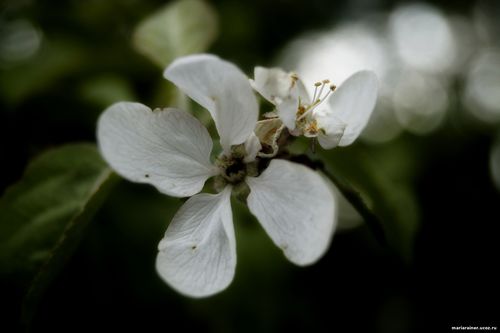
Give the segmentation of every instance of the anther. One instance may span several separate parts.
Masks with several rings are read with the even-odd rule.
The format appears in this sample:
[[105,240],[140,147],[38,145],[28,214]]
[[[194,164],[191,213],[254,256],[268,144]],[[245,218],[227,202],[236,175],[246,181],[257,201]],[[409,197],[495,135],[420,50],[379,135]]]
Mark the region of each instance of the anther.
[[296,114],[297,117],[296,122],[300,121],[306,117],[309,114],[320,104],[325,100],[326,100],[330,93],[336,89],[336,86],[333,84],[329,85],[328,91],[322,97],[325,86],[329,84],[331,80],[325,79],[314,83],[314,87],[315,87],[312,100],[312,103],[305,108],[300,109],[301,103],[299,98],[299,107]]
[[326,79],[322,81],[321,88],[318,94],[314,96],[317,97],[317,101],[316,99],[313,99],[314,104],[315,102],[319,103],[326,99],[330,93],[334,90],[335,90],[336,86],[332,84],[332,85],[329,86],[329,90],[323,97],[322,94],[325,86],[330,83],[330,80]]
[[304,106],[300,105],[299,106],[297,112],[297,116],[299,116],[299,117],[305,113],[306,109]]
[[317,96],[317,101],[314,99],[313,98],[313,103],[315,103],[316,102],[321,100],[321,96],[323,92],[323,90],[325,86],[327,83],[324,82],[329,80],[324,80],[322,84],[319,92]]

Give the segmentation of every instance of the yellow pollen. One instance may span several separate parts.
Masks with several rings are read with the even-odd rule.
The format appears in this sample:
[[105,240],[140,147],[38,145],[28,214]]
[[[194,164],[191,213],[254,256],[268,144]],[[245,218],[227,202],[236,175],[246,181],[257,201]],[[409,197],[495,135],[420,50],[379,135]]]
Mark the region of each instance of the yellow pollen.
[[306,128],[306,132],[308,132],[310,134],[317,134],[319,130],[316,121],[313,121],[308,124]]
[[297,118],[298,117],[304,114],[306,110],[307,109],[303,106],[301,104],[298,108],[297,112],[296,116],[297,114]]

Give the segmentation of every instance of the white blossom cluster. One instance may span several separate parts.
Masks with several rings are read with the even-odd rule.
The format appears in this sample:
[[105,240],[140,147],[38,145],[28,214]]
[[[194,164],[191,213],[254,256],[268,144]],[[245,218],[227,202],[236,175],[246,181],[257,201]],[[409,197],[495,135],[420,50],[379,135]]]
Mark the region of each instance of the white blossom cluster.
[[[209,111],[214,121],[219,135],[222,152],[211,161],[213,142],[207,130],[200,121],[187,112],[172,108],[152,110],[142,104],[131,102],[119,102],[106,109],[98,121],[97,137],[100,150],[104,158],[117,173],[130,181],[151,184],[164,194],[176,197],[190,197],[176,213],[158,247],[157,270],[162,279],[178,292],[191,297],[210,296],[223,290],[232,282],[236,265],[236,246],[230,199],[232,193],[244,194],[249,209],[275,244],[282,249],[287,259],[298,265],[308,265],[317,261],[327,250],[336,224],[336,201],[330,188],[320,174],[305,166],[279,157],[281,138],[287,135],[312,137],[325,149],[352,144],[366,124],[375,105],[377,94],[377,79],[372,72],[362,71],[355,74],[337,88],[326,80],[316,83],[314,96],[309,96],[298,76],[280,69],[256,67],[253,80],[249,80],[245,74],[233,64],[213,55],[199,54],[179,58],[166,68],[163,75],[193,100]],[[277,111],[259,121],[259,109],[254,90],[274,105]],[[213,177],[215,194],[201,193],[206,181]]]

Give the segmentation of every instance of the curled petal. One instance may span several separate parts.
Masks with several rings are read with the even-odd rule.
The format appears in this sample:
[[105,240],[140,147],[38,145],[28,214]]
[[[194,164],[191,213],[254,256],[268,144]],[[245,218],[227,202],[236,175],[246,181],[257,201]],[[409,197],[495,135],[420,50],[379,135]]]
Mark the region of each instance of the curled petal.
[[342,139],[346,129],[346,124],[341,121],[333,115],[324,116],[320,115],[316,115],[316,119],[321,130],[318,136],[318,141],[321,146],[325,149],[331,149],[335,147],[339,144]]
[[258,137],[252,132],[248,139],[246,140],[244,145],[245,149],[245,155],[244,162],[247,163],[253,162],[257,156],[257,155],[262,148],[262,146],[260,142]]
[[224,191],[216,195],[208,194],[199,194],[192,197],[182,206],[173,219],[159,245],[159,251],[156,262],[156,267],[159,274],[165,282],[182,294],[193,297],[206,297],[224,290],[231,282],[234,276],[236,264],[236,255],[235,240],[230,202],[231,187],[227,187]]
[[212,141],[205,127],[196,119],[187,113],[176,109],[169,109],[154,111],[142,104],[129,102],[120,102],[109,107],[99,118],[97,132],[97,137],[100,150],[104,158],[117,173],[130,181],[153,184],[160,192],[177,197],[189,196],[199,192],[208,178],[216,174],[217,170],[210,162],[210,155],[212,148]]
[[258,122],[255,131],[256,136],[259,138],[260,142],[264,145],[263,150],[258,153],[258,156],[262,157],[271,158],[277,155],[279,151],[278,141],[285,127],[281,120],[278,118],[271,118],[269,119],[265,119]]
[[378,83],[376,75],[370,71],[359,71],[350,77],[333,93],[328,102],[330,107],[325,115],[333,115],[346,125],[344,133],[339,143],[339,146],[346,146],[352,143],[360,134],[366,125],[375,106],[378,92]]
[[187,95],[209,111],[216,125],[224,152],[229,153],[231,145],[243,144],[253,131],[258,117],[258,105],[248,80],[244,73],[233,64],[212,55],[204,54],[199,54],[178,58],[164,71],[164,76],[182,90]]
[[297,113],[299,105],[299,101],[297,99],[290,97],[283,99],[283,101],[278,105],[276,107],[279,117],[283,123],[288,129],[293,130],[296,128],[296,123]]
[[282,249],[286,257],[292,262],[298,265],[306,265],[311,264],[318,260],[328,248],[336,222],[336,204],[332,193],[320,175],[314,171],[302,165],[283,160],[276,159],[271,161],[270,165],[258,178],[248,177],[247,182],[251,190],[247,200],[249,209],[257,218],[274,243]]

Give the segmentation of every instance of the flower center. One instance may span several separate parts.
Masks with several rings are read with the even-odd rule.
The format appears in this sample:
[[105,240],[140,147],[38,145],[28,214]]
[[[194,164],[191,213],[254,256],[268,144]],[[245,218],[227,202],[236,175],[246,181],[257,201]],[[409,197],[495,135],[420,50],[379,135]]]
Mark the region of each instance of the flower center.
[[257,176],[257,161],[250,162],[246,162],[245,158],[247,154],[243,143],[242,145],[231,146],[231,153],[227,155],[223,154],[218,157],[215,164],[219,167],[220,171],[217,182],[225,186],[226,184],[237,185],[243,182],[246,176]]
[[246,175],[246,164],[244,162],[242,157],[229,157],[223,156],[223,164],[221,168],[221,173],[224,178],[229,182],[233,184],[243,181]]
[[249,163],[244,161],[245,153],[241,153],[242,144],[238,146],[233,146],[230,156],[222,155],[217,158],[216,163],[220,170],[220,174],[214,178],[214,187],[217,192],[221,192],[227,185],[233,185],[233,193],[236,197],[244,202],[250,191],[247,184],[244,181],[247,176],[258,176],[258,159]]

